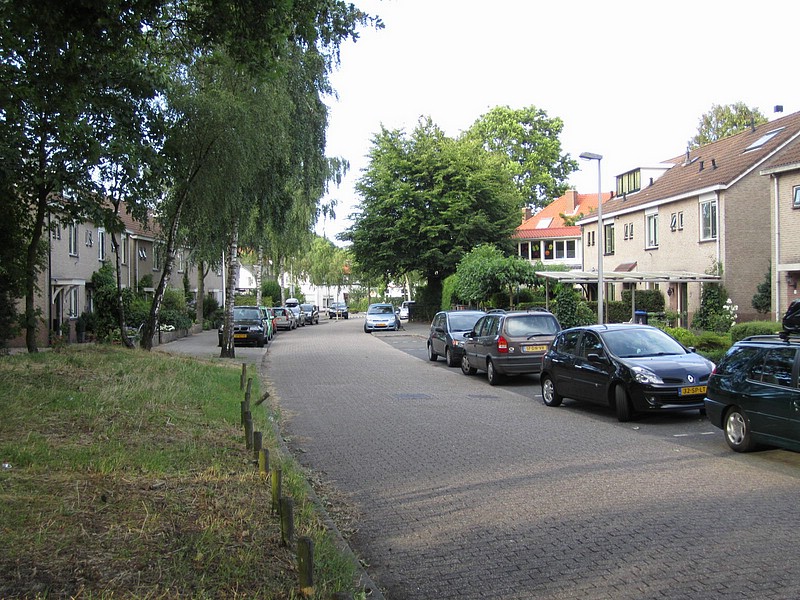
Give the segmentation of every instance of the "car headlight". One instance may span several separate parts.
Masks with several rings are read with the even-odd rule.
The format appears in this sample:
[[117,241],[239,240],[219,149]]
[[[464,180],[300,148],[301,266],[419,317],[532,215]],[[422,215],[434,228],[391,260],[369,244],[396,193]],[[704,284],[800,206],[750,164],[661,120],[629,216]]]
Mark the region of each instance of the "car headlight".
[[463,344],[463,340],[459,340],[455,339],[451,342],[454,347],[458,347],[462,345]]
[[638,383],[647,384],[663,384],[663,380],[651,370],[638,366],[634,366],[630,368],[634,378]]
[[251,325],[249,328],[250,331],[255,331],[257,332],[262,331],[262,327],[260,326],[255,325]]

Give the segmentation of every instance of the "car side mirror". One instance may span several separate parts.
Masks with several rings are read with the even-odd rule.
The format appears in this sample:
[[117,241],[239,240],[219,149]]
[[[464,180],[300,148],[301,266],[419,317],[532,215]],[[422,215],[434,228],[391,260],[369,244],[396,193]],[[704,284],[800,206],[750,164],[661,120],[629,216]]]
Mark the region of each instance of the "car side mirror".
[[472,331],[464,334],[464,338],[467,338],[471,339],[474,337],[475,333],[476,332]]

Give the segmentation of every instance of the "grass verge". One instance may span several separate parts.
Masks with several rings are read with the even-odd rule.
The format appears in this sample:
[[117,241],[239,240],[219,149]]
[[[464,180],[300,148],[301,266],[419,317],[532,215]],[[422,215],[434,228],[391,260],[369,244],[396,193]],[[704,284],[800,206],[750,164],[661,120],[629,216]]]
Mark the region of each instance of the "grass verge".
[[[246,449],[241,419],[241,364],[228,365],[108,346],[80,346],[56,352],[0,357],[0,540],[0,598],[254,598],[300,598],[295,551],[281,544],[280,519],[271,512],[271,489],[253,464],[254,452]],[[284,495],[294,498],[295,536],[309,536],[314,542],[314,598],[328,598],[340,590],[363,598],[364,591],[354,591],[357,579],[356,565],[339,550],[307,495],[305,474],[290,456],[281,454],[271,429],[272,409],[265,403],[252,409],[255,430],[263,432],[264,446],[270,449],[271,462],[282,466]],[[254,376],[251,399],[261,398],[260,384]]]

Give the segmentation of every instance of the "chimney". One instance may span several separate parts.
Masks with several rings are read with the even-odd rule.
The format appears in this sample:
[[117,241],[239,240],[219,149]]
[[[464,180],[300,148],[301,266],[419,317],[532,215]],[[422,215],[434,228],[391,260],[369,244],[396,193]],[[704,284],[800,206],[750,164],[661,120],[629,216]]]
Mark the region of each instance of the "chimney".
[[522,209],[522,219],[523,223],[532,217],[532,209],[527,206]]
[[566,192],[567,196],[571,195],[572,197],[571,202],[568,201],[567,206],[571,205],[572,210],[573,212],[577,209],[579,205],[578,194],[577,190],[571,189]]

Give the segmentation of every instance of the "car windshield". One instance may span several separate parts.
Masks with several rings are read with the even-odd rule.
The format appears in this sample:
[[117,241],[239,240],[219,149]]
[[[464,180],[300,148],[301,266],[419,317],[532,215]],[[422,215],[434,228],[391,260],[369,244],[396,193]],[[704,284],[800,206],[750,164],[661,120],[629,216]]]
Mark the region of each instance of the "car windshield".
[[303,310],[307,312],[311,312],[313,309],[312,305],[308,304],[302,304],[301,306]]
[[660,330],[656,329],[621,329],[612,331],[603,332],[601,336],[609,349],[613,354],[621,358],[673,355],[681,355],[686,353],[685,349],[675,340]]
[[450,317],[450,327],[451,331],[471,331],[474,325],[483,314],[452,314]]
[[276,317],[277,316],[285,316],[286,312],[286,310],[282,308],[274,308],[273,311]]
[[234,320],[260,320],[261,316],[259,309],[255,308],[234,308]]
[[507,318],[506,331],[510,337],[530,337],[538,335],[548,336],[556,334],[559,329],[557,321],[552,315],[546,314],[531,314],[527,315],[511,317]]
[[379,305],[377,306],[372,306],[369,310],[369,314],[393,314],[395,309],[390,305]]

